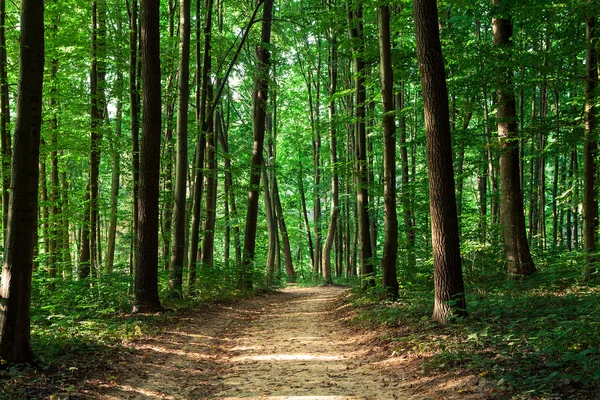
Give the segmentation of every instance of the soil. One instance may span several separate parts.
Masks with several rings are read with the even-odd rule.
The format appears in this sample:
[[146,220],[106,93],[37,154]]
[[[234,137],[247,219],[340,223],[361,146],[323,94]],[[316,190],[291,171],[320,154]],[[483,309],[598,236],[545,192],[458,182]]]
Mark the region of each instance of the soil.
[[[423,360],[415,356],[392,354],[378,338],[382,332],[367,332],[350,328],[344,320],[348,315],[339,299],[344,294],[345,288],[328,286],[305,288],[291,287],[279,292],[228,305],[221,305],[182,316],[176,326],[157,337],[151,337],[129,344],[130,352],[112,363],[101,379],[90,380],[68,398],[137,399],[209,399],[232,400],[238,399],[301,400],[401,399],[485,399],[490,390],[480,377],[459,374],[425,375],[422,370]],[[58,393],[53,399],[64,398]]]

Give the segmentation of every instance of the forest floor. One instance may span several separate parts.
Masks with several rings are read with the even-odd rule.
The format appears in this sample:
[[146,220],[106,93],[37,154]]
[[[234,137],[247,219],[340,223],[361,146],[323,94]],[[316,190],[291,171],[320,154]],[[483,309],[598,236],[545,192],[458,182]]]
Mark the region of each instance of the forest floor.
[[85,382],[72,388],[69,393],[57,393],[49,397],[53,400],[65,398],[142,399],[251,399],[326,400],[375,399],[487,399],[490,387],[484,378],[457,372],[437,375],[423,374],[421,356],[391,353],[384,343],[378,340],[383,332],[371,332],[349,327],[345,321],[353,315],[350,305],[341,300],[346,289],[334,286],[305,288],[291,287],[275,293],[225,305],[216,305],[200,311],[190,311],[181,316],[176,324],[157,336],[149,336],[126,344],[127,351],[117,353],[99,370],[89,374]]

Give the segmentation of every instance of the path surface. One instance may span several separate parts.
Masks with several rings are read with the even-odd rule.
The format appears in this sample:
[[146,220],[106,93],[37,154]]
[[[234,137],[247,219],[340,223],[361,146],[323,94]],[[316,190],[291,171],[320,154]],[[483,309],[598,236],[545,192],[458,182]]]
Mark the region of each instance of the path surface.
[[[121,362],[101,392],[87,395],[109,399],[197,399],[344,400],[363,399],[367,400],[449,398],[447,393],[456,393],[456,389],[448,387],[449,378],[438,382],[408,380],[405,375],[406,368],[391,368],[371,345],[365,343],[365,336],[349,331],[331,315],[333,300],[342,294],[344,289],[335,287],[312,288],[289,288],[280,293],[253,299],[230,306],[220,306],[202,314],[192,314],[180,321],[180,326],[157,338],[150,338],[134,345],[132,358]],[[464,394],[459,398],[476,398]],[[437,397],[441,389],[444,397]]]

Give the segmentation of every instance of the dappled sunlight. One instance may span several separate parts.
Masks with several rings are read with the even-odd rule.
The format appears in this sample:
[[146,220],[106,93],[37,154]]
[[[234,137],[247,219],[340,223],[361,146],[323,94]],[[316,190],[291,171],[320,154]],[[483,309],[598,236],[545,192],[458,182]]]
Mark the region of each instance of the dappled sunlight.
[[[182,398],[169,395],[161,391],[155,391],[142,388],[138,387],[134,387],[129,385],[116,385],[119,391],[126,392],[129,398],[134,398],[131,396],[144,396],[143,398],[153,399],[170,400],[179,400]],[[103,398],[108,399],[121,399],[123,394],[122,392],[117,396],[103,396]]]
[[247,361],[334,361],[346,359],[344,356],[330,355],[301,354],[270,354],[268,355],[238,356],[231,359],[232,362]]
[[365,397],[347,396],[323,396],[318,395],[314,396],[268,396],[246,397],[220,397],[215,400],[256,400],[292,400],[350,400],[365,399]]

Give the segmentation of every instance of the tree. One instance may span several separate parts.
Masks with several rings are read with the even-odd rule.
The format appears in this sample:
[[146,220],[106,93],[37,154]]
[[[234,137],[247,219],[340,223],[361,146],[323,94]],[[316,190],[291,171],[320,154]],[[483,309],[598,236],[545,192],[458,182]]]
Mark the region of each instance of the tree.
[[417,52],[422,85],[427,141],[430,209],[433,253],[435,298],[433,319],[444,325],[453,316],[467,316],[458,234],[458,224],[455,191],[447,89],[445,77],[444,63],[439,36],[438,14],[436,0],[415,0],[414,7]]
[[393,298],[398,297],[398,283],[396,269],[398,242],[398,225],[396,207],[396,132],[393,112],[394,108],[393,79],[390,34],[390,14],[388,6],[380,5],[378,10],[380,57],[380,75],[383,109],[383,115],[384,175],[384,196],[385,216],[384,225],[385,235],[382,258],[382,268],[383,286]]
[[374,276],[373,251],[371,244],[369,213],[368,169],[367,162],[366,119],[365,110],[366,106],[365,69],[365,62],[363,58],[365,49],[364,35],[362,17],[362,3],[352,4],[348,2],[347,7],[349,31],[350,38],[353,43],[353,52],[355,83],[355,128],[356,144],[355,148],[357,169],[357,196],[358,230],[360,249],[360,266],[363,279],[363,286],[374,286]]
[[161,114],[161,84],[160,63],[159,0],[145,0],[141,5],[141,15],[142,105],[143,109],[142,126],[142,144],[140,158],[139,193],[138,204],[138,221],[137,254],[135,268],[135,280],[133,312],[149,312],[161,309],[158,293],[158,210],[160,165]]
[[[598,56],[596,48],[597,33],[595,12],[588,10],[586,17],[586,78],[585,101],[585,131],[584,164],[584,248],[586,252],[586,261],[584,274],[587,279],[596,269],[597,258],[595,254],[598,238],[598,204],[596,183],[597,173],[596,159],[597,155],[597,136],[594,131],[596,124],[595,92],[598,84]],[[592,2],[588,0],[587,4],[590,8]]]
[[177,128],[177,150],[174,207],[173,214],[174,218],[173,233],[173,252],[171,257],[169,287],[173,295],[182,296],[182,278],[185,253],[185,226],[187,222],[186,213],[186,190],[188,163],[188,127],[189,88],[190,34],[191,30],[190,23],[190,0],[180,0],[180,28],[179,51]]
[[255,48],[257,62],[253,97],[252,114],[254,142],[253,146],[250,177],[250,185],[248,197],[248,206],[246,218],[246,226],[242,261],[239,284],[239,289],[250,289],[254,286],[252,278],[255,250],[261,170],[263,165],[263,149],[266,121],[270,64],[270,52],[268,48],[271,38],[271,33],[273,0],[264,0],[261,37],[260,45]]
[[512,42],[511,38],[513,31],[511,19],[508,13],[506,0],[492,0],[496,15],[492,20],[494,28],[494,43],[501,52],[500,58],[505,61],[499,64],[497,97],[498,105],[498,136],[500,144],[500,165],[501,199],[500,212],[503,229],[506,260],[509,272],[514,275],[526,276],[535,273],[535,267],[530,252],[525,229],[525,221],[523,209],[523,199],[520,182],[517,124],[515,102],[513,87],[513,72],[506,66]]
[[7,236],[0,291],[0,358],[8,363],[20,363],[33,361],[34,356],[30,343],[30,308],[33,253],[36,238],[40,136],[42,119],[42,94],[44,63],[44,3],[36,0],[21,0],[19,78],[16,114]]

